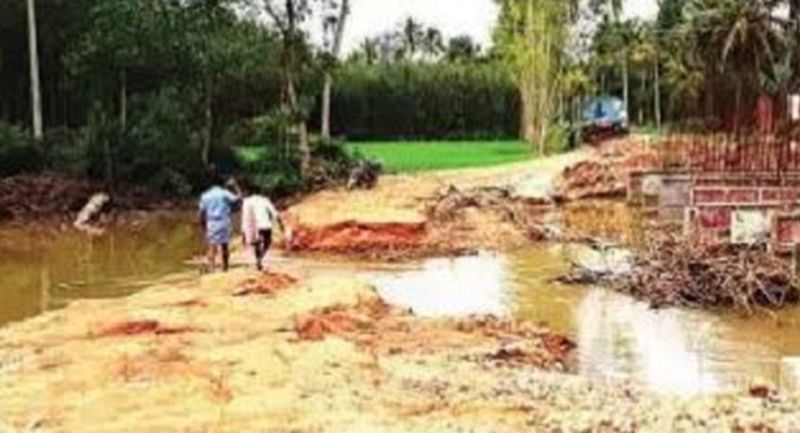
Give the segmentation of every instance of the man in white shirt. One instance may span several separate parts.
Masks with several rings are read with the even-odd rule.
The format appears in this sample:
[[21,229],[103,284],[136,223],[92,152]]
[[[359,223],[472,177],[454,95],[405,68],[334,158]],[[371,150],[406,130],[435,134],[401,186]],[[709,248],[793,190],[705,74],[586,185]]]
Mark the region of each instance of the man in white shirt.
[[245,245],[254,247],[257,268],[259,271],[263,270],[263,260],[272,243],[273,230],[273,224],[276,223],[287,240],[291,240],[291,231],[287,230],[277,210],[269,198],[254,192],[252,186],[248,191],[242,205],[242,221],[241,228]]

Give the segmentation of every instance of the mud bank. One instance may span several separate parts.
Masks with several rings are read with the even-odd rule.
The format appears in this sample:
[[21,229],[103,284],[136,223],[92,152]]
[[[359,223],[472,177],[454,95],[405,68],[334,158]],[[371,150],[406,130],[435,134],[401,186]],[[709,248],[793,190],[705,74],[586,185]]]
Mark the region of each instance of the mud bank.
[[284,276],[288,269],[261,277],[243,272],[205,277],[198,283],[155,286],[127,299],[83,302],[0,330],[0,422],[18,431],[84,432],[91,431],[203,432],[208,431],[384,432],[621,431],[797,431],[800,427],[800,400],[769,394],[764,398],[736,395],[685,399],[647,394],[625,383],[592,381],[567,374],[572,342],[531,325],[488,317],[461,319],[421,319],[382,304],[371,288],[350,278]]
[[287,211],[286,218],[296,228],[295,252],[325,252],[377,259],[403,259],[456,254],[482,249],[509,250],[553,235],[548,228],[547,215],[554,205],[549,197],[552,182],[565,168],[587,157],[588,152],[583,150],[555,157],[499,167],[450,171],[409,176],[389,176],[382,178],[375,189],[368,191],[329,190],[314,194]]
[[[75,216],[94,194],[105,190],[105,186],[56,173],[43,173],[34,175],[21,175],[0,179],[0,221],[39,220],[71,223]],[[140,187],[125,186],[117,188],[108,207],[113,212],[116,219],[123,219],[127,222],[137,220],[143,217],[135,211],[167,210],[179,207],[181,203],[156,198]],[[106,224],[113,219],[106,212],[105,219]]]

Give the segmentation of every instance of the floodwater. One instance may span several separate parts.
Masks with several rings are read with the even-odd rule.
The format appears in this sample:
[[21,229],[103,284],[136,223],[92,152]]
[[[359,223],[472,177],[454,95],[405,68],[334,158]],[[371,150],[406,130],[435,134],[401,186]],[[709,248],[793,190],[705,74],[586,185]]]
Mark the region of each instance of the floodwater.
[[681,395],[743,389],[754,382],[771,384],[781,390],[797,390],[800,377],[800,309],[781,312],[775,317],[762,316],[747,318],[737,314],[699,311],[675,308],[654,310],[648,304],[605,289],[568,286],[553,282],[554,278],[568,271],[570,258],[575,256],[577,246],[550,245],[531,248],[508,255],[485,253],[467,257],[428,260],[411,269],[393,273],[374,272],[367,275],[387,302],[408,308],[423,316],[456,316],[474,314],[510,315],[534,321],[572,337],[578,344],[576,362],[580,373],[597,378],[632,381],[654,391]]
[[0,225],[0,325],[30,317],[45,311],[62,307],[72,299],[124,296],[149,285],[160,278],[188,270],[184,262],[198,251],[198,238],[196,226],[188,214],[177,212],[147,216],[142,223],[133,223],[127,226],[110,230],[105,234],[94,238],[71,229],[36,225]]
[[[677,309],[652,310],[648,304],[605,289],[567,286],[552,281],[569,269],[569,261],[579,255],[581,247],[569,245],[539,245],[510,254],[483,253],[466,257],[430,259],[422,262],[364,267],[358,263],[312,260],[302,266],[317,272],[357,273],[375,285],[382,297],[392,304],[407,307],[422,316],[461,316],[473,314],[491,314],[529,319],[572,337],[578,344],[576,363],[580,373],[598,378],[630,380],[658,392],[688,394],[740,389],[755,380],[770,383],[780,389],[800,390],[800,309],[781,312],[775,318],[764,315],[748,318],[734,314]],[[201,248],[192,216],[178,213],[149,218],[141,225],[114,230],[96,239],[71,230],[0,226],[0,325],[64,306],[73,299],[124,296],[169,276],[178,280],[196,278],[196,272],[185,263]],[[298,259],[275,257],[276,261],[291,263]]]

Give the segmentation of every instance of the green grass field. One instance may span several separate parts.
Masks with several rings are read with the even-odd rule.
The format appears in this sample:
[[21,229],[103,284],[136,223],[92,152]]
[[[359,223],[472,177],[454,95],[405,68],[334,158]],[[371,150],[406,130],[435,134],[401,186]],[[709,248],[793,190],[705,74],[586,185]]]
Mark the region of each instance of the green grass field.
[[[352,153],[382,162],[386,171],[392,173],[410,173],[424,171],[490,166],[526,160],[533,157],[527,145],[523,141],[506,140],[504,141],[400,141],[347,143],[347,150]],[[237,149],[237,153],[243,161],[253,161],[263,154],[263,149],[242,147]]]
[[349,150],[369,158],[381,161],[388,172],[396,173],[490,166],[525,160],[533,157],[525,142],[510,140],[508,141],[413,141],[367,142],[351,143],[347,145]]

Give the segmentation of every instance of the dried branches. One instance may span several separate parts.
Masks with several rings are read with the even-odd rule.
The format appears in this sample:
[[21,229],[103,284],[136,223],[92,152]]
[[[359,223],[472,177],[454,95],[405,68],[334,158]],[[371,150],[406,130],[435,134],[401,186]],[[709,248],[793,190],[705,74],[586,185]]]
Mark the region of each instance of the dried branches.
[[751,314],[756,307],[776,309],[800,302],[800,280],[793,275],[787,262],[759,247],[750,248],[706,243],[685,239],[679,236],[660,233],[649,238],[642,254],[637,260],[632,272],[615,278],[611,283],[616,289],[650,300],[655,306],[678,305],[697,307],[733,307]]

